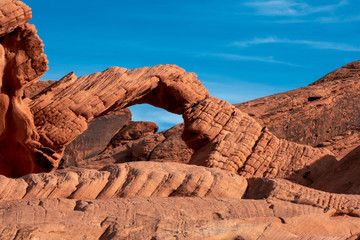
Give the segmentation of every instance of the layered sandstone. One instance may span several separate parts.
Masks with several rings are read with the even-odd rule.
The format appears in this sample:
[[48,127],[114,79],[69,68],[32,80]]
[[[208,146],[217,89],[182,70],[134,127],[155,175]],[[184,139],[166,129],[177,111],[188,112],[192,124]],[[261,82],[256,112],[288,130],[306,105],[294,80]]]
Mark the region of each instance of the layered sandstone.
[[187,144],[196,150],[189,163],[225,169],[247,177],[262,177],[285,178],[290,179],[295,182],[307,185],[311,183],[324,171],[336,161],[331,152],[325,149],[312,147],[295,143],[280,139],[259,124],[251,117],[247,114],[239,110],[227,102],[212,97],[198,103],[183,114],[185,125],[184,127],[183,138]]
[[[360,69],[359,65],[360,61],[356,61],[348,64],[330,73],[306,87],[266,97],[235,105],[236,107],[252,116],[259,124],[265,126],[280,139],[285,139],[299,143],[308,144],[313,146],[324,147],[331,151],[339,160],[343,158],[360,144],[359,138],[360,134],[358,121],[359,109],[357,105],[359,98],[359,86],[358,82]],[[182,128],[178,125],[178,133],[173,132],[175,138],[182,133]],[[119,149],[117,156],[121,156],[120,152],[125,150]],[[180,162],[187,162],[181,158]],[[110,155],[117,154],[112,151]]]
[[360,181],[359,177],[360,171],[360,159],[359,155],[360,151],[360,146],[357,146],[354,150],[349,153],[340,161],[335,164],[330,168],[315,181],[310,187],[321,190],[336,193],[360,194]]
[[[360,142],[354,143],[354,138],[358,139],[360,125],[358,119],[360,115],[360,108],[357,106],[360,99],[360,61],[356,61],[348,64],[330,73],[306,87],[305,87],[235,105],[241,110],[246,112],[253,117],[261,124],[265,126],[278,137],[297,142],[314,146],[319,145],[327,147],[341,158],[358,145]],[[347,142],[347,144],[335,145],[339,140]]]
[[195,166],[191,166],[177,163],[134,162],[115,165],[111,165],[99,170],[71,170],[52,173],[31,174],[17,179],[13,179],[0,176],[1,187],[0,192],[0,201],[9,201],[23,199],[45,199],[60,198],[83,199],[100,199],[132,197],[171,197],[182,196],[220,198],[241,198],[247,187],[247,181],[243,178],[226,171]]
[[36,81],[29,85],[24,89],[24,97],[29,98],[31,98],[30,99],[34,97],[38,94],[39,94],[44,90],[51,86],[53,84],[57,82],[55,81]]
[[14,31],[17,27],[25,24],[26,22],[30,21],[31,17],[32,17],[31,10],[27,5],[20,1],[12,0],[1,0],[0,3],[0,27],[1,25],[0,32],[0,37],[4,36]]
[[0,203],[0,209],[7,209],[0,215],[2,239],[64,239],[215,239],[235,239],[258,240],[279,239],[283,240],[306,239],[316,239],[320,240],[333,239],[339,240],[356,239],[360,224],[360,218],[330,214],[316,207],[272,200],[214,199],[210,198],[135,198],[86,200],[64,199],[25,200],[4,202]]

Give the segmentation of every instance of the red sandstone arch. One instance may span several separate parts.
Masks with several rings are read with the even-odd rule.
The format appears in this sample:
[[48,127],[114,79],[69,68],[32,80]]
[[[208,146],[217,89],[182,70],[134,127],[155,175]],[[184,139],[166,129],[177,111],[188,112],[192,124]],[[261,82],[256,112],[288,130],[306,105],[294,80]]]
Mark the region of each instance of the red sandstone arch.
[[[225,101],[211,97],[194,73],[187,73],[182,69],[174,65],[162,65],[131,70],[118,67],[109,68],[103,72],[77,78],[72,72],[34,98],[29,104],[35,117],[33,119],[26,104],[22,101],[23,87],[39,78],[47,69],[47,63],[42,44],[33,26],[24,24],[30,17],[16,17],[17,25],[10,25],[7,30],[0,31],[5,36],[1,39],[0,66],[2,71],[0,101],[0,165],[0,173],[10,176],[19,176],[29,173],[56,169],[64,147],[84,131],[89,121],[108,112],[141,103],[147,103],[176,114],[182,114],[184,119],[183,139],[195,152],[190,163],[225,169],[242,175],[251,176],[290,178],[294,181],[307,184],[316,178],[318,171],[331,164],[333,159],[332,154],[328,151],[294,143],[279,139],[260,125],[252,118]],[[4,1],[0,4],[8,3],[23,9],[23,15],[28,16],[29,8],[14,1]]]
[[[74,73],[70,73],[61,80],[36,97],[30,104],[39,133],[41,143],[61,154],[62,148],[86,129],[88,121],[114,110],[141,103],[147,103],[176,114],[182,114],[184,119],[184,126],[183,139],[195,152],[190,163],[200,165],[225,169],[246,176],[287,178],[306,185],[311,183],[319,175],[319,171],[335,161],[333,155],[328,151],[294,143],[279,139],[256,122],[253,118],[237,109],[229,103],[216,98],[210,97],[207,91],[193,73],[187,73],[182,69],[173,65],[160,65],[152,67],[146,67],[132,70],[116,67],[109,68],[103,72],[77,78]],[[311,165],[318,160],[322,162],[316,165]]]

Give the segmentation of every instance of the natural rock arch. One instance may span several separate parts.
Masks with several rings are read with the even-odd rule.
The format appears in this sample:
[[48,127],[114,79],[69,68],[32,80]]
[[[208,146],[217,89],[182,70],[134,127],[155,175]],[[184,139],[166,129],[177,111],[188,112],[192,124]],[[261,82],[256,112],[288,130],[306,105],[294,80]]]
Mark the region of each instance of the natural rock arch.
[[[31,18],[30,9],[25,5],[16,1],[2,1],[0,4],[11,4],[4,13],[5,19],[1,42],[3,49],[1,63],[3,71],[1,80],[0,153],[1,173],[9,176],[16,177],[33,172],[50,171],[56,169],[64,147],[84,131],[87,127],[87,123],[94,118],[104,115],[109,112],[136,104],[147,103],[176,114],[182,114],[184,121],[184,131],[182,136],[188,146],[195,150],[190,163],[200,165],[225,169],[246,176],[289,178],[305,185],[315,180],[319,172],[331,164],[334,159],[333,155],[327,150],[297,144],[279,139],[256,122],[253,118],[237,109],[229,103],[213,97],[209,97],[209,93],[193,73],[187,73],[182,69],[174,65],[161,65],[130,70],[118,67],[112,67],[101,73],[96,73],[78,78],[72,73],[50,86],[29,103],[34,119],[22,99],[24,86],[37,80],[47,69],[47,62],[42,43],[37,35],[34,27],[24,23]],[[6,25],[9,20],[12,25]]]
[[224,169],[246,176],[288,178],[296,182],[307,185],[314,181],[321,171],[336,160],[328,150],[298,144],[279,139],[259,124],[251,117],[237,109],[228,102],[212,97],[193,73],[187,73],[182,69],[174,65],[159,65],[152,67],[146,67],[132,70],[116,67],[109,68],[103,72],[77,78],[74,73],[70,73],[58,82],[33,99],[30,106],[34,114],[35,123],[38,128],[41,143],[61,154],[63,147],[86,129],[88,121],[117,109],[128,107],[136,104],[147,103],[176,114],[182,114],[184,121],[183,139],[195,152],[190,162],[193,164]]

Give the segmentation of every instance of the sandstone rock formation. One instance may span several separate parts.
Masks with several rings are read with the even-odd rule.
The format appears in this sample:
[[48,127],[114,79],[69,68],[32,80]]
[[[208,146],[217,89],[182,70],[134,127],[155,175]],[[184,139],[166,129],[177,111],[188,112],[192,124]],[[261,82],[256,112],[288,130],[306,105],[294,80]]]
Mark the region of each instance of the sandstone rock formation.
[[69,74],[59,81],[58,85],[46,93],[34,99],[30,104],[40,136],[40,141],[57,152],[61,152],[64,146],[70,142],[87,128],[87,123],[95,117],[105,114],[113,110],[141,103],[148,103],[160,107],[177,114],[181,113],[193,103],[198,101],[208,96],[208,92],[196,78],[195,74],[187,73],[181,68],[174,66],[160,66],[149,68],[148,67],[132,70],[116,67],[110,68],[103,72],[77,78],[74,74]]
[[248,179],[249,186],[245,198],[252,199],[275,199],[294,203],[308,205],[322,208],[325,212],[330,211],[339,214],[346,214],[360,217],[360,195],[340,194],[330,193],[317,190],[299,185],[283,179],[253,178]]
[[25,4],[19,1],[13,0],[1,0],[0,3],[0,9],[1,13],[0,22],[1,29],[0,30],[0,35],[1,37],[6,35],[12,32],[18,27],[25,24],[26,22],[30,21],[32,15],[31,14],[31,9]]
[[114,136],[118,130],[130,123],[131,117],[131,113],[129,109],[126,108],[97,118],[89,122],[87,130],[85,131],[71,142],[70,144],[66,146],[63,157],[66,165],[76,165],[79,160],[90,158],[102,152]]
[[359,177],[360,171],[360,145],[358,147],[345,156],[342,160],[333,165],[328,171],[320,176],[310,187],[321,190],[336,193],[356,194],[360,194],[360,181]]
[[51,170],[52,152],[47,151],[38,141],[38,137],[29,108],[22,100],[24,86],[39,78],[47,69],[47,64],[46,55],[43,54],[43,45],[36,33],[35,27],[24,23],[31,19],[31,10],[24,4],[17,1],[0,1],[1,11],[2,15],[0,19],[1,23],[0,62],[0,134],[0,173],[4,175],[16,177],[24,175],[31,172],[39,172]]
[[3,239],[59,239],[225,239],[267,240],[272,239],[290,240],[297,239],[317,239],[321,240],[332,239],[340,240],[357,239],[360,223],[360,218],[340,216],[324,213],[323,209],[307,205],[303,205],[273,200],[214,199],[210,198],[180,198],[137,198],[86,200],[64,199],[26,200],[0,203],[0,209],[7,209],[0,216],[0,230]]
[[[266,97],[234,105],[239,109],[247,113],[277,136],[277,137],[300,143],[327,148],[339,159],[343,158],[360,144],[360,135],[358,119],[359,111],[357,104],[359,97],[359,86],[358,81],[360,78],[360,61],[356,61],[348,64],[330,73],[306,87]],[[177,133],[174,132],[174,137],[181,134],[184,129],[177,127],[179,129]],[[109,154],[115,155],[113,151]],[[121,148],[117,155],[120,155]]]
[[158,130],[159,127],[158,127],[156,123],[150,122],[139,121],[135,122],[132,121],[127,124],[116,133],[110,141],[108,147],[110,148],[114,148],[125,144],[138,139],[151,135],[155,134]]
[[53,84],[57,82],[55,81],[34,81],[33,83],[27,86],[26,87],[24,90],[24,97],[29,98],[31,98],[30,99],[34,97],[38,94],[42,92],[44,90],[51,86]]
[[144,161],[167,162],[189,163],[189,162],[194,151],[186,145],[186,144],[181,138],[181,134],[179,134],[183,128],[183,123],[172,128],[156,134],[151,134],[138,139],[124,142],[123,140],[117,141],[115,136],[112,140],[107,148],[100,154],[92,158],[79,162],[77,166],[80,168],[88,168],[99,169],[103,166],[115,163],[119,163],[135,161]]
[[[360,134],[359,129],[360,125],[358,120],[360,115],[360,109],[358,105],[360,98],[360,61],[356,61],[348,64],[330,73],[306,87],[254,100],[235,105],[241,110],[246,112],[253,117],[261,124],[269,128],[277,137],[304,144],[325,146],[335,153],[340,159],[360,144],[358,140]],[[340,141],[344,143],[337,144]]]
[[242,112],[227,102],[212,97],[200,102],[189,109],[183,114],[185,125],[184,127],[183,138],[188,145],[195,150],[190,163],[225,169],[247,177],[268,177],[285,178],[290,179],[295,182],[307,185],[315,180],[321,172],[336,161],[331,152],[320,148],[314,148],[279,139],[259,124],[247,114]]
[[[47,69],[47,62],[34,27],[24,23],[30,19],[30,9],[20,1],[0,0],[1,13],[0,80],[0,163],[0,175],[0,239],[255,239],[323,239],[360,239],[360,202],[358,174],[358,147],[338,162],[329,147],[349,143],[354,147],[358,142],[356,121],[358,109],[355,103],[358,99],[356,82],[359,66],[357,62],[350,64],[303,89],[267,98],[268,103],[280,98],[283,111],[261,105],[244,103],[250,115],[226,102],[211,96],[194,75],[174,65],[162,65],[131,70],[114,67],[103,72],[77,78],[72,72],[59,81],[48,85],[39,94],[34,92],[48,84],[35,83]],[[329,116],[328,110],[340,106],[344,107],[344,115],[336,115],[331,124],[341,126],[314,140],[309,127],[294,140],[328,148],[317,148],[280,139],[268,130],[270,120],[292,110],[287,107],[297,108],[291,119],[298,121],[297,111],[304,114],[301,124],[288,124],[292,130],[286,133],[289,139],[304,123],[315,124],[322,131],[328,129],[323,119]],[[185,123],[157,134],[156,123],[130,122],[130,113],[125,107],[142,103],[148,103],[176,114],[182,114]],[[88,135],[104,135],[94,124],[103,124],[112,116],[120,120],[115,127],[97,146],[85,149],[97,140],[83,144]],[[103,152],[94,157],[81,162],[62,162],[62,169],[56,169],[64,152],[64,157],[78,151],[74,156],[88,157],[102,149],[109,140],[110,143]],[[286,98],[286,94],[306,99],[301,103],[308,109],[316,107],[313,113],[321,119],[312,123],[312,115]],[[272,114],[268,116],[259,114],[260,110]],[[28,87],[27,92],[23,101],[24,87]],[[26,103],[31,105],[32,116]],[[338,150],[337,157],[345,152]]]
[[[195,74],[187,73],[179,67],[167,65],[129,70],[114,67],[103,72],[77,78],[73,73],[67,75],[48,91],[36,97],[30,104],[40,136],[40,142],[58,153],[62,152],[64,147],[85,130],[89,121],[98,116],[103,115],[114,110],[140,103],[147,103],[160,107],[177,114],[182,114],[184,119],[184,132],[182,137],[188,146],[195,150],[189,163],[210,167],[215,167],[231,171],[246,176],[253,176],[286,178],[305,185],[312,183],[322,171],[336,161],[331,152],[323,149],[300,145],[279,139],[260,125],[248,115],[237,109],[229,103],[212,97],[208,97],[208,93],[197,79]],[[142,160],[142,156],[133,151],[136,146],[147,156],[154,150],[157,142],[162,140],[156,139],[130,147],[133,155]],[[155,138],[162,137],[156,134]],[[138,141],[147,141],[145,138]]]
[[52,173],[31,174],[17,179],[13,179],[0,176],[1,187],[0,194],[0,201],[7,201],[23,199],[39,199],[60,198],[83,199],[97,199],[127,197],[170,197],[181,196],[204,197],[233,198],[241,198],[247,187],[247,181],[240,176],[221,170],[175,163],[136,162],[115,165],[111,165],[99,170],[93,170],[67,171]]
[[[129,109],[125,108],[126,109],[121,109],[99,117],[89,122],[87,130],[80,135],[68,145],[66,147],[63,157],[64,161],[60,163],[62,167],[73,165],[77,165],[77,160],[90,158],[103,151],[115,133],[131,120],[131,113]],[[59,83],[56,81],[34,81],[24,89],[24,97],[32,99],[35,98],[38,94],[42,95],[55,88]],[[24,100],[28,102],[32,100],[26,99]]]

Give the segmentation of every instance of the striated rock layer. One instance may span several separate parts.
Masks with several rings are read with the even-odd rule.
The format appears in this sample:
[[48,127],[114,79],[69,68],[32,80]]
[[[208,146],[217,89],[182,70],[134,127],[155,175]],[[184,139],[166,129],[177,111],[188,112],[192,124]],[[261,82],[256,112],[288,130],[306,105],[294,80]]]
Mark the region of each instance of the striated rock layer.
[[263,127],[247,114],[239,110],[227,102],[216,98],[210,97],[187,110],[183,115],[185,124],[182,137],[187,144],[195,150],[190,163],[225,169],[247,177],[262,177],[285,178],[290,179],[295,182],[307,185],[314,181],[326,168],[336,161],[331,152],[325,149],[317,148],[313,148],[305,145],[301,145],[278,138]]
[[111,165],[99,170],[81,170],[57,172],[53,174],[48,173],[34,174],[28,175],[17,179],[13,179],[0,176],[0,201],[6,201],[24,199],[39,199],[60,198],[83,199],[97,199],[127,197],[170,197],[181,196],[204,197],[233,198],[241,198],[247,187],[247,181],[242,177],[229,172],[220,170],[174,163],[133,162],[116,165]]
[[306,87],[254,100],[236,105],[236,107],[252,116],[261,124],[265,126],[278,137],[304,144],[325,146],[336,154],[339,158],[343,157],[358,145],[359,145],[360,125],[358,120],[360,115],[359,100],[360,102],[360,61],[356,61],[348,64],[330,73]]
[[26,87],[24,90],[24,97],[32,99],[30,98],[32,98],[39,94],[40,94],[49,87],[53,84],[57,82],[58,81],[35,81],[31,84],[26,86]]
[[4,209],[0,215],[0,232],[3,239],[144,239],[235,239],[258,240],[279,239],[283,240],[306,239],[315,239],[319,240],[334,239],[338,240],[357,239],[360,222],[359,218],[331,215],[316,207],[273,200],[259,200],[196,198],[180,198],[137,198],[88,200],[58,199],[30,200],[11,201],[0,203],[0,209]]
[[31,10],[27,5],[20,1],[12,0],[1,0],[0,3],[0,37],[2,37],[12,32],[18,27],[25,24],[26,22],[30,21],[32,16],[31,11]]

